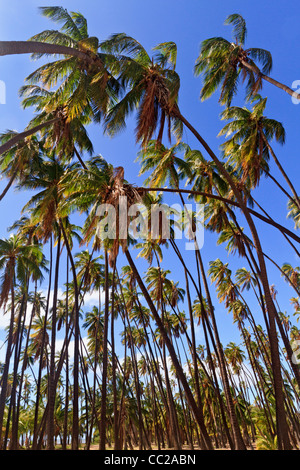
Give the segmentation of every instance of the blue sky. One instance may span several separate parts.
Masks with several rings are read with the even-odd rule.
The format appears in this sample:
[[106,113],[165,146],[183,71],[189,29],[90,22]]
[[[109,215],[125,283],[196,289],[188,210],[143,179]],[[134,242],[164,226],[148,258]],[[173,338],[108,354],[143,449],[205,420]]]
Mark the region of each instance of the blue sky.
[[[218,103],[218,93],[203,103],[198,99],[202,80],[193,76],[193,67],[198,54],[201,41],[212,36],[224,36],[231,39],[231,27],[223,25],[225,18],[232,13],[239,13],[246,19],[248,31],[247,44],[251,47],[260,47],[271,51],[274,65],[271,76],[291,87],[293,81],[300,80],[299,61],[299,43],[300,33],[298,15],[298,3],[291,1],[239,1],[165,0],[154,0],[147,2],[140,0],[113,0],[109,1],[75,0],[48,1],[36,0],[11,0],[0,5],[0,40],[25,40],[42,30],[57,27],[38,13],[38,6],[60,5],[72,11],[79,11],[85,15],[88,21],[90,34],[105,40],[112,33],[125,32],[140,41],[149,52],[158,42],[175,41],[178,47],[177,70],[181,78],[180,105],[182,112],[199,131],[217,153],[221,140],[216,136],[224,124],[218,119],[222,109]],[[295,185],[299,189],[299,118],[300,106],[293,104],[290,96],[266,83],[261,94],[268,97],[266,115],[283,122],[288,137],[284,147],[274,146],[276,153]],[[30,110],[21,110],[18,91],[25,77],[39,65],[25,56],[0,57],[0,79],[6,83],[6,105],[0,105],[0,132],[10,129],[22,130],[27,124],[32,115]],[[127,131],[112,139],[103,136],[102,129],[91,127],[89,131],[96,153],[100,153],[115,166],[123,165],[126,169],[125,177],[132,183],[141,184],[144,180],[138,177],[139,165],[134,162],[138,149],[133,135],[134,121],[130,120]],[[286,220],[286,202],[270,182],[264,180],[256,192],[257,198],[275,219],[293,230],[293,222]],[[275,256],[279,265],[288,260],[294,265],[300,264],[283,239],[275,230],[258,223],[258,227],[264,250],[267,254]],[[17,219],[26,200],[25,195],[10,191],[0,208],[1,218],[0,237],[7,237],[6,228]],[[225,263],[229,261],[233,270],[245,264],[239,258],[229,259],[224,249],[216,246],[214,236],[206,235],[202,253],[206,264],[219,256]],[[270,284],[275,284],[279,293],[279,302],[283,310],[291,311],[289,297],[294,295],[274,268],[270,265]],[[218,315],[220,328],[226,342],[232,339],[231,319],[219,306]],[[178,265],[173,256],[165,256],[164,267],[172,271],[174,280],[184,281]],[[190,133],[185,132],[183,140],[194,148],[200,148]],[[243,106],[243,97],[239,95],[233,104]],[[276,168],[272,165],[274,176],[279,176]],[[0,191],[4,186],[4,182],[0,182]]]

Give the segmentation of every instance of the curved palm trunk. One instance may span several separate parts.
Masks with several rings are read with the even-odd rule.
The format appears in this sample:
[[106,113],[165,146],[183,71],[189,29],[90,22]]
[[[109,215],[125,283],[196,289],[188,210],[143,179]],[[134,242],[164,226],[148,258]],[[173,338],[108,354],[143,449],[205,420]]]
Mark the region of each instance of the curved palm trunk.
[[49,306],[50,295],[52,279],[52,272],[53,268],[52,257],[53,259],[52,234],[50,240],[50,259],[49,278],[47,298],[46,309],[44,323],[42,339],[41,350],[41,354],[38,373],[37,385],[36,398],[34,418],[34,425],[32,445],[32,450],[36,450],[38,435],[37,433],[38,429],[38,414],[39,408],[40,392],[42,376],[43,361],[43,357],[45,350],[45,342],[46,336]]
[[50,365],[49,377],[48,392],[48,397],[49,409],[47,425],[47,446],[48,450],[54,450],[54,427],[55,401],[56,395],[55,372],[55,358],[56,336],[57,317],[56,316],[57,305],[58,283],[59,274],[60,254],[61,236],[61,232],[59,228],[57,243],[57,250],[55,271],[54,288],[53,300],[52,317],[51,342]]
[[105,248],[105,301],[104,320],[103,343],[103,355],[102,378],[101,408],[100,415],[100,435],[99,450],[105,450],[106,442],[106,407],[107,385],[107,377],[108,355],[108,328],[109,306],[109,277],[108,264],[109,264],[107,251]]

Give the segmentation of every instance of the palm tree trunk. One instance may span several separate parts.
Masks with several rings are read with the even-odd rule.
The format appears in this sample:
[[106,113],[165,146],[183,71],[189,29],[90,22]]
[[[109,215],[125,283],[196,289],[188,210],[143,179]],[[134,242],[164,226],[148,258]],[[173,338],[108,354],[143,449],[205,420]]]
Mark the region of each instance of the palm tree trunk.
[[274,380],[276,407],[276,417],[278,437],[278,449],[289,450],[290,446],[288,435],[288,429],[284,406],[284,402],[283,383],[281,373],[281,368],[277,335],[276,330],[274,306],[270,292],[267,272],[261,245],[256,228],[248,209],[244,203],[240,193],[235,184],[231,176],[217,157],[205,141],[187,120],[178,112],[178,117],[193,134],[205,149],[213,161],[230,186],[241,209],[246,219],[252,235],[257,254],[260,270],[260,275],[265,296],[269,320],[270,337],[269,337],[272,361],[272,365]]
[[[29,324],[27,330],[26,342],[25,347],[23,360],[22,362],[22,366],[20,380],[20,385],[19,389],[17,407],[16,416],[16,420],[17,424],[19,422],[20,410],[20,406],[22,394],[23,377],[24,377],[26,366],[27,368],[28,352],[28,348],[29,342],[32,323],[33,320],[35,315],[36,308],[36,304],[34,303],[31,314]],[[37,287],[37,281],[35,284],[35,297],[36,299]],[[24,324],[25,322],[25,317],[24,319]]]
[[28,41],[0,41],[0,56],[22,54],[51,54],[68,55],[73,56],[86,61],[93,62],[90,56],[84,52],[70,47],[59,45],[46,43],[42,42]]
[[282,166],[273,150],[264,134],[262,133],[261,133],[264,141],[276,164],[284,178],[292,193],[295,199],[294,202],[298,207],[300,210],[300,200],[298,195],[297,192],[288,176]]
[[109,306],[109,287],[108,254],[105,248],[105,309],[104,313],[103,344],[103,354],[102,377],[102,387],[101,400],[100,423],[100,435],[99,450],[105,450],[106,442],[106,407],[107,385],[107,377],[108,355],[108,345],[107,341],[108,337],[108,328]]
[[258,68],[258,67],[254,66],[243,60],[241,60],[242,65],[249,70],[253,72],[258,76],[264,80],[268,82],[287,93],[291,96],[299,100],[300,100],[300,94],[299,94],[287,86],[276,80],[262,73]]
[[[24,292],[22,299],[18,319],[15,347],[14,361],[13,374],[13,380],[11,397],[12,411],[12,430],[11,441],[10,446],[11,450],[18,450],[18,425],[16,403],[17,388],[18,370],[18,366],[20,361],[20,357],[24,327],[25,323],[26,313],[25,305],[26,301],[26,295]],[[20,387],[19,392],[19,398],[21,393],[22,377],[21,375]]]
[[114,263],[112,283],[112,294],[111,329],[111,336],[112,358],[112,378],[113,400],[113,404],[114,416],[113,420],[114,426],[114,450],[120,450],[119,439],[118,417],[119,413],[118,414],[117,398],[116,375],[116,369],[115,346],[115,335],[114,326],[115,304],[114,300],[115,294],[115,282],[116,260]]
[[66,302],[65,325],[65,332],[66,352],[65,365],[66,369],[65,384],[65,399],[64,422],[63,435],[62,446],[62,450],[66,450],[67,446],[68,424],[68,419],[69,397],[69,361],[68,344],[67,340],[69,331],[68,319],[69,309],[69,258],[67,255],[66,278]]
[[12,185],[16,177],[18,172],[18,167],[13,173],[10,178],[8,183],[4,189],[0,196],[0,202],[3,199]]
[[69,260],[70,261],[73,278],[74,294],[74,309],[75,307],[74,316],[74,355],[73,378],[74,382],[73,387],[73,415],[72,438],[72,450],[78,450],[79,446],[79,407],[78,403],[79,397],[79,338],[80,334],[79,327],[79,292],[77,280],[75,264],[74,261],[67,236],[64,228],[62,220],[60,219],[60,226],[63,236],[66,247]]
[[14,302],[14,273],[11,277],[11,312],[10,323],[7,342],[5,361],[3,373],[1,380],[0,408],[0,446],[2,442],[3,419],[4,419],[5,404],[7,391],[8,379],[8,375],[11,355],[12,341],[13,337],[14,317],[15,313],[14,312],[15,305],[14,307],[15,300]]
[[[205,192],[191,190],[185,189],[165,188],[155,187],[156,188],[138,187],[137,190],[152,192],[156,192],[160,191],[165,192],[180,193],[184,193],[194,195],[198,195],[218,200],[236,207],[240,207],[239,203],[235,201],[229,200],[220,196],[213,194]],[[248,207],[247,208],[248,212],[252,215],[272,226],[276,227],[280,231],[286,234],[299,243],[300,243],[300,238],[295,234],[272,219],[264,216],[263,215]]]
[[50,364],[49,378],[48,393],[48,397],[49,409],[47,427],[47,446],[48,450],[54,450],[54,429],[56,388],[55,379],[55,358],[56,336],[56,329],[57,323],[56,312],[57,306],[58,284],[59,271],[60,257],[61,233],[60,227],[58,230],[57,245],[57,250],[55,271],[54,288],[53,300],[52,315],[51,343]]

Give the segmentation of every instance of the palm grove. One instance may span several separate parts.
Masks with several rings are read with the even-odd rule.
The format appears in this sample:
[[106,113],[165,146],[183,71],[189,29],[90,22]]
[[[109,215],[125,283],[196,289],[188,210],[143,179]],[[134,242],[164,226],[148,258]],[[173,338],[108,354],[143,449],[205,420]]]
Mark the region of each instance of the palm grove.
[[[264,115],[267,100],[261,95],[265,81],[290,95],[299,98],[290,88],[271,77],[272,57],[269,51],[246,47],[246,22],[239,14],[231,14],[225,22],[232,27],[233,43],[219,36],[202,41],[194,72],[202,78],[201,99],[219,92],[224,141],[218,155],[178,107],[180,80],[176,70],[177,47],[172,41],[157,45],[150,56],[138,41],[121,32],[101,42],[88,34],[87,21],[82,15],[59,7],[42,7],[41,13],[56,23],[59,29],[48,29],[23,42],[0,41],[0,55],[29,53],[48,60],[27,77],[20,91],[23,108],[32,108],[34,115],[24,132],[8,131],[1,133],[1,170],[4,183],[0,204],[12,186],[30,195],[8,238],[0,240],[0,264],[1,274],[0,307],[10,319],[5,342],[5,362],[1,364],[0,439],[2,449],[80,448],[82,440],[86,449],[96,443],[100,449],[188,448],[193,449],[300,449],[299,393],[300,373],[295,346],[300,339],[296,321],[299,314],[300,269],[287,262],[281,267],[262,245],[257,228],[257,221],[278,232],[294,256],[298,256],[300,200],[296,188],[272,147],[273,140],[283,145],[286,133],[281,123]],[[193,265],[171,231],[171,238],[149,236],[137,243],[130,237],[121,239],[117,222],[115,240],[99,236],[99,207],[107,203],[118,209],[121,196],[126,196],[128,204],[161,205],[167,193],[183,205],[190,199],[204,205],[204,229],[217,234],[217,243],[240,262],[235,273],[218,258],[205,265],[195,235],[196,214],[178,218],[176,225],[188,224],[190,239],[195,245]],[[87,130],[89,123],[99,125],[110,137],[125,129],[128,117],[135,115],[140,173],[149,176],[141,188],[125,180],[124,167],[114,168],[102,155],[95,155]],[[254,197],[254,189],[268,177],[287,201],[287,216],[295,222],[295,232],[274,220]],[[281,312],[275,287],[270,285],[267,268],[271,264],[290,286],[292,315]],[[242,342],[222,345],[216,314],[221,305],[229,312]],[[163,259],[167,249],[181,265],[183,285],[172,280],[172,271],[164,268]],[[184,129],[196,138],[199,145],[195,150],[181,140]],[[245,107],[232,106],[233,97],[241,89],[245,91]],[[99,298],[90,310],[83,309],[85,297],[95,291]],[[148,269],[141,273],[136,262],[136,253],[148,263]],[[83,216],[82,226],[74,225],[73,215]],[[116,342],[122,342],[123,356],[116,354]],[[203,344],[196,338],[199,324],[203,332]],[[46,295],[39,288],[42,281],[49,286]],[[255,306],[248,304],[248,296],[255,296]],[[58,353],[58,333],[64,338]],[[280,180],[274,176],[273,169],[279,170]]]

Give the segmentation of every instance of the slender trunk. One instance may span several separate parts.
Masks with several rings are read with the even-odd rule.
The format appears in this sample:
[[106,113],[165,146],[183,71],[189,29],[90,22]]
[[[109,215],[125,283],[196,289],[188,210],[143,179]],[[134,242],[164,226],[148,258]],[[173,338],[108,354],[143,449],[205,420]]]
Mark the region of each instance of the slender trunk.
[[69,306],[69,256],[67,256],[66,277],[66,300],[65,323],[65,334],[66,350],[65,365],[66,369],[65,384],[65,399],[64,422],[63,435],[62,446],[62,450],[66,450],[67,446],[68,425],[69,391],[69,357],[67,340],[68,336],[69,328],[68,322]]
[[52,279],[52,271],[53,267],[52,264],[53,253],[53,249],[52,234],[50,240],[50,262],[49,277],[49,281],[47,297],[46,309],[44,321],[43,332],[42,336],[41,353],[38,374],[37,387],[35,408],[34,421],[33,437],[32,446],[32,450],[36,449],[38,434],[37,436],[38,422],[38,416],[40,396],[40,392],[42,376],[43,362],[43,357],[46,352],[45,345],[45,341],[46,337],[48,316],[51,287]]
[[[33,320],[36,312],[36,305],[34,301],[34,303],[27,331],[27,334],[25,347],[23,360],[22,365],[20,381],[20,385],[18,397],[17,408],[16,416],[16,420],[17,424],[19,422],[20,410],[20,406],[22,394],[23,377],[24,377],[26,366],[27,368],[28,362],[27,364],[28,358],[28,350],[30,335],[32,323]],[[35,298],[36,300],[37,286],[37,281],[35,284]]]
[[87,168],[84,162],[81,157],[79,152],[77,150],[75,146],[74,147],[74,151],[76,156],[82,167],[86,170],[87,170]]
[[292,193],[295,199],[294,202],[298,207],[299,210],[300,208],[300,200],[296,190],[293,185],[290,179],[283,168],[272,148],[269,143],[267,139],[263,133],[261,133],[264,141],[276,164],[284,178]]
[[[23,334],[25,322],[26,314],[25,304],[26,300],[26,295],[24,292],[22,299],[18,319],[17,329],[16,333],[15,350],[14,358],[13,377],[12,391],[11,395],[12,413],[12,431],[10,447],[13,451],[18,449],[18,427],[17,414],[16,403],[17,387],[18,371],[18,367],[20,360],[20,355],[21,351]],[[19,398],[20,396],[22,381],[20,382]],[[22,321],[23,313],[24,313],[23,323]]]
[[114,450],[120,450],[119,439],[119,435],[118,420],[119,422],[118,413],[117,398],[116,375],[116,369],[115,346],[115,335],[114,326],[115,304],[114,300],[115,294],[115,280],[116,262],[114,262],[113,274],[112,287],[112,294],[111,329],[111,336],[112,358],[112,378],[113,400],[113,404],[114,416],[113,420],[114,426]]
[[92,58],[84,52],[70,47],[59,45],[46,43],[42,42],[28,41],[0,41],[0,56],[22,54],[35,54],[33,53],[41,54],[70,55],[89,62],[93,62]]
[[[136,189],[151,192],[158,192],[163,191],[161,192],[184,193],[194,195],[198,195],[218,200],[231,205],[242,208],[238,202],[227,199],[217,195],[205,192],[190,190],[186,189],[164,188],[157,187],[153,188],[140,187]],[[299,243],[300,243],[300,238],[295,234],[285,227],[278,223],[272,219],[264,216],[251,208],[247,207],[247,211],[252,215],[272,226],[276,227],[280,231],[286,234]]]

